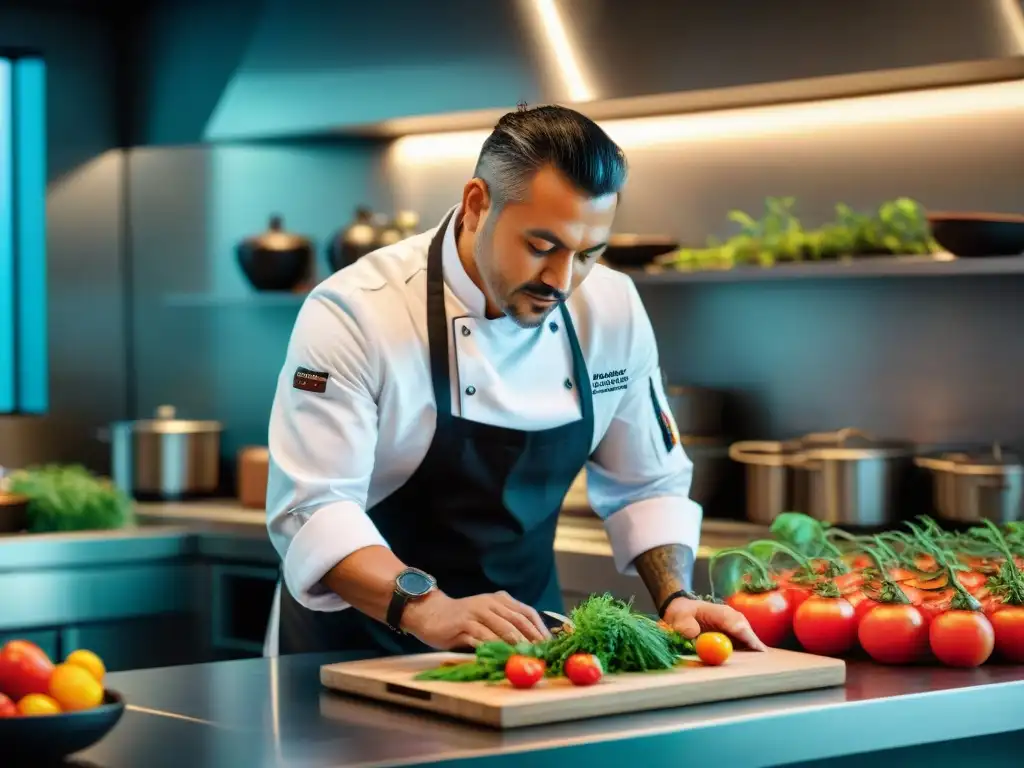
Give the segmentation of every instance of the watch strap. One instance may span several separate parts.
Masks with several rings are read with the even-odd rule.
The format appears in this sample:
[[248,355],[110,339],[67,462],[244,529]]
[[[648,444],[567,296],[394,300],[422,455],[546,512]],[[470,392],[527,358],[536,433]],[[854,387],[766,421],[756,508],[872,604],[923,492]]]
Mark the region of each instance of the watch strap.
[[386,624],[395,632],[404,634],[400,627],[403,613],[405,608],[409,601],[410,597],[398,589],[395,589],[388,607],[386,615]]
[[670,604],[677,598],[684,598],[692,600],[698,600],[699,598],[688,590],[682,589],[672,593],[666,597],[659,607],[658,614],[659,618],[663,618]]

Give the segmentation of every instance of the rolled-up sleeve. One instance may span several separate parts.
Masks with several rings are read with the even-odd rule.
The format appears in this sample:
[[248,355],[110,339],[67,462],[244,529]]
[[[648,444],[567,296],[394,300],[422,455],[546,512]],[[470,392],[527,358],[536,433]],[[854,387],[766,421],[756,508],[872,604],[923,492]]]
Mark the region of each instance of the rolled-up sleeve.
[[654,334],[647,314],[634,287],[630,285],[632,324],[632,347],[628,385],[609,426],[587,466],[587,491],[591,506],[603,521],[611,543],[617,570],[628,575],[636,572],[634,561],[638,556],[655,547],[672,544],[686,545],[695,555],[699,544],[702,508],[689,498],[693,467],[680,442],[677,429],[665,397]]
[[[299,603],[313,610],[330,611],[348,607],[343,600],[320,583],[325,573],[350,554],[369,545],[388,545],[365,511],[377,437],[378,362],[373,349],[343,299],[332,293],[314,293],[305,301],[297,319],[277,385],[269,427],[269,472],[267,496],[267,526],[271,540],[282,560],[285,586]],[[298,369],[327,376],[325,391],[297,388],[294,383]]]

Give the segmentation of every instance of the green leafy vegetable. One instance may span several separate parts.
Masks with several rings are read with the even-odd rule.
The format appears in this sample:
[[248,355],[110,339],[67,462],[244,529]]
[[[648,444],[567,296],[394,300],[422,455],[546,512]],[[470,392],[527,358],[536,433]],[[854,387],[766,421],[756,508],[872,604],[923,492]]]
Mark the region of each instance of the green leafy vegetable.
[[606,594],[591,596],[571,611],[570,615],[574,628],[562,631],[543,643],[511,645],[503,642],[484,643],[477,648],[474,659],[465,663],[443,666],[420,673],[416,679],[454,682],[497,681],[503,678],[505,664],[513,654],[528,655],[545,660],[548,676],[563,675],[566,660],[576,652],[597,655],[605,672],[643,672],[671,669],[680,655],[694,653],[693,641],[661,628],[655,620],[632,610],[632,605]]
[[14,472],[9,479],[9,488],[11,492],[25,496],[29,499],[27,510],[30,532],[72,531],[121,528],[130,523],[133,516],[132,500],[108,480],[98,477],[79,465],[47,465]]

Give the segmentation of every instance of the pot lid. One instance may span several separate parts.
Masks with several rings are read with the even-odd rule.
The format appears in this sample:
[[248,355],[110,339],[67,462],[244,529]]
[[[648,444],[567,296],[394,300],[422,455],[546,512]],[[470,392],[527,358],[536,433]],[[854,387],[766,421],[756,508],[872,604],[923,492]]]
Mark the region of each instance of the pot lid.
[[1024,473],[1024,467],[1019,456],[1012,452],[1004,451],[999,444],[994,444],[990,450],[986,451],[950,453],[942,455],[942,459],[951,463],[953,471],[962,474],[975,474],[979,475],[994,474],[1015,474]]
[[283,218],[278,213],[270,216],[268,228],[264,233],[243,239],[242,245],[247,248],[257,250],[280,251],[278,252],[312,249],[312,242],[307,238],[297,234],[285,231],[283,227]]
[[853,428],[845,428],[835,432],[823,433],[811,433],[801,438],[802,453],[806,458],[821,459],[852,459],[898,457],[912,455],[913,447],[911,443],[903,441],[877,439]]
[[168,405],[161,405],[156,410],[154,418],[130,421],[119,422],[114,425],[116,429],[147,433],[170,434],[186,434],[220,432],[224,429],[220,422],[209,420],[193,420],[177,419],[175,406]]

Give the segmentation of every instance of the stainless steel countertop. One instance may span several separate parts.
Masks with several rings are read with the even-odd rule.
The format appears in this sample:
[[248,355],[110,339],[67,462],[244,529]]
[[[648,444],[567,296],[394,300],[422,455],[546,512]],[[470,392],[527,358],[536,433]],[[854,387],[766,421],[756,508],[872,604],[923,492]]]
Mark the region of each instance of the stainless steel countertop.
[[566,759],[594,766],[626,761],[647,766],[667,761],[714,757],[714,765],[736,768],[777,765],[1015,731],[1024,727],[1024,668],[992,665],[972,671],[934,668],[888,668],[856,661],[850,663],[846,687],[596,719],[503,732],[335,694],[321,688],[318,677],[319,665],[338,660],[328,655],[302,655],[110,674],[108,686],[123,693],[130,707],[121,723],[104,741],[80,755],[80,765],[98,768],[189,768],[278,766],[320,768],[444,764],[458,760],[460,765],[564,767]]

